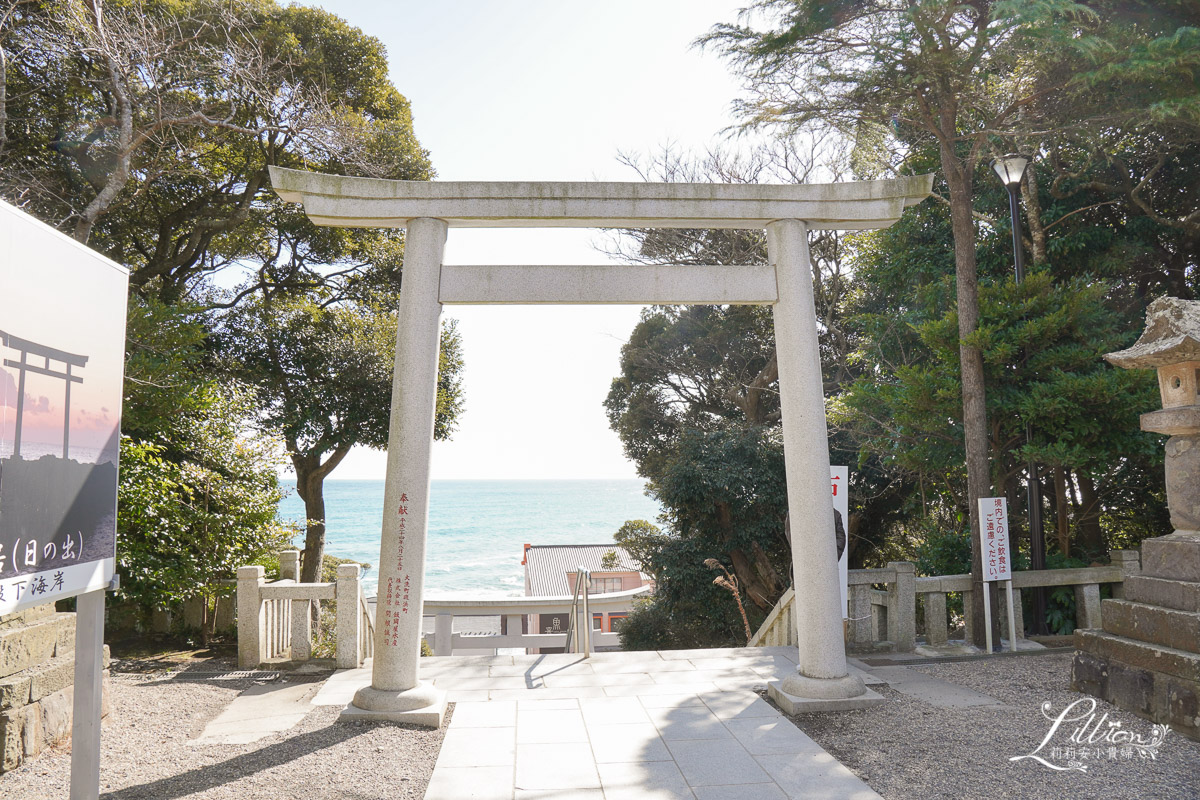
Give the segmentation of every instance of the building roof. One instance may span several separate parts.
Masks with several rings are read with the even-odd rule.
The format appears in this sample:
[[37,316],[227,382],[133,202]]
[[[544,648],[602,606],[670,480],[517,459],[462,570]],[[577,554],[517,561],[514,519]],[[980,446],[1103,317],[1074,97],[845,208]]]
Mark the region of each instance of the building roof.
[[[527,545],[524,556],[527,596],[563,596],[572,593],[567,577],[568,573],[575,573],[580,566],[594,572],[641,572],[640,566],[623,547],[613,544],[594,544],[590,545],[551,545],[545,546]],[[618,562],[616,567],[607,570],[600,562],[609,551],[616,554]],[[642,573],[642,580],[648,583],[649,577]]]

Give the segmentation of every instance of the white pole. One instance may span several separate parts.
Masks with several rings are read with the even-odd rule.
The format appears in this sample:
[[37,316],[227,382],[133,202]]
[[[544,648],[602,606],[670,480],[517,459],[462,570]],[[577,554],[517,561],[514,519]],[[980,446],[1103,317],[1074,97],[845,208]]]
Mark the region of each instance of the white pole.
[[773,309],[777,351],[796,608],[804,611],[795,615],[798,640],[798,672],[783,679],[779,687],[787,694],[800,697],[832,699],[856,697],[866,692],[861,679],[848,674],[844,643],[840,585],[830,481],[830,463],[807,229],[804,222],[795,219],[774,221],[767,226],[768,255],[777,275],[778,301]]
[[1011,579],[1006,581],[1007,614],[1010,643],[1010,652],[1017,652],[1017,641],[1018,633],[1015,625],[1013,588]]
[[981,586],[983,593],[983,597],[985,624],[985,637],[987,653],[990,654],[993,652],[993,645],[991,619],[990,594],[990,588],[987,581],[982,581]]
[[97,800],[99,793],[103,649],[105,590],[101,589],[78,595],[76,611],[75,661],[73,700],[72,742],[70,786],[70,800]]

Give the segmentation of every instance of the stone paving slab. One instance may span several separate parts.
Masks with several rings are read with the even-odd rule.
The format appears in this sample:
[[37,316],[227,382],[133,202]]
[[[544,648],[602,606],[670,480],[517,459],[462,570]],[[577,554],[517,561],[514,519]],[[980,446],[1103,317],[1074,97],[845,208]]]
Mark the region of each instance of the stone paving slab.
[[677,800],[681,798],[695,798],[678,767],[673,761],[616,764],[599,765],[605,800]]
[[890,688],[941,708],[994,707],[1003,705],[999,700],[969,688],[900,666],[872,667],[873,674],[886,681]]
[[288,730],[300,722],[312,709],[311,699],[318,689],[314,684],[267,684],[250,687],[237,696],[217,717],[210,721],[200,735],[192,743],[196,745],[252,743],[272,734]]
[[371,671],[368,665],[357,669],[338,670],[323,683],[316,695],[312,698],[311,704],[318,705],[345,706],[352,701],[355,693],[359,688],[370,685],[371,679]]

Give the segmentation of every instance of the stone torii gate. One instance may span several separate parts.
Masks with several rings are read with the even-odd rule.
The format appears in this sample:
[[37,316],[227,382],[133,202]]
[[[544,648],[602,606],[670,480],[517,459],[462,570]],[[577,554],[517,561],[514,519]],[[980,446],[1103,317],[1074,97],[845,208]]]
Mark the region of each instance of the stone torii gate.
[[[272,184],[282,200],[299,202],[318,226],[407,228],[399,313],[382,532],[372,685],[358,691],[348,716],[441,725],[446,695],[418,679],[427,520],[439,344],[439,318],[442,304],[624,303],[629,304],[769,304],[773,306],[781,400],[788,501],[792,514],[793,577],[796,595],[799,651],[798,672],[770,685],[772,696],[789,711],[860,707],[877,698],[846,667],[830,482],[828,446],[807,232],[811,230],[863,230],[887,227],[898,220],[905,207],[924,200],[932,186],[932,175],[839,184],[777,185],[582,183],[419,182],[335,176],[271,167]],[[767,230],[769,264],[749,266],[455,266],[442,264],[447,229],[453,227],[722,228]]]

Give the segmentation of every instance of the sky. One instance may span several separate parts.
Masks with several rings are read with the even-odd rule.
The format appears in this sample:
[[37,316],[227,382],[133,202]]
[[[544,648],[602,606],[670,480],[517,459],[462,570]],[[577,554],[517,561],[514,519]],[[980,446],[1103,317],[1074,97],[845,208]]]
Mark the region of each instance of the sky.
[[[699,152],[724,142],[739,84],[716,54],[692,48],[692,42],[717,22],[734,22],[741,3],[710,0],[581,3],[552,0],[508,2],[339,0],[319,4],[380,39],[387,48],[392,82],[411,101],[415,130],[441,180],[640,180],[617,159],[619,153],[648,154],[668,146]],[[457,318],[463,339],[465,408],[452,441],[434,443],[432,479],[636,478],[636,472],[607,423],[602,402],[619,368],[619,351],[637,321],[641,308],[630,306],[446,306],[442,318]],[[608,240],[607,234],[583,229],[494,230],[451,229],[444,254],[446,264],[600,264],[610,260],[595,246]],[[330,477],[334,479],[382,479],[386,454],[357,447]]]

